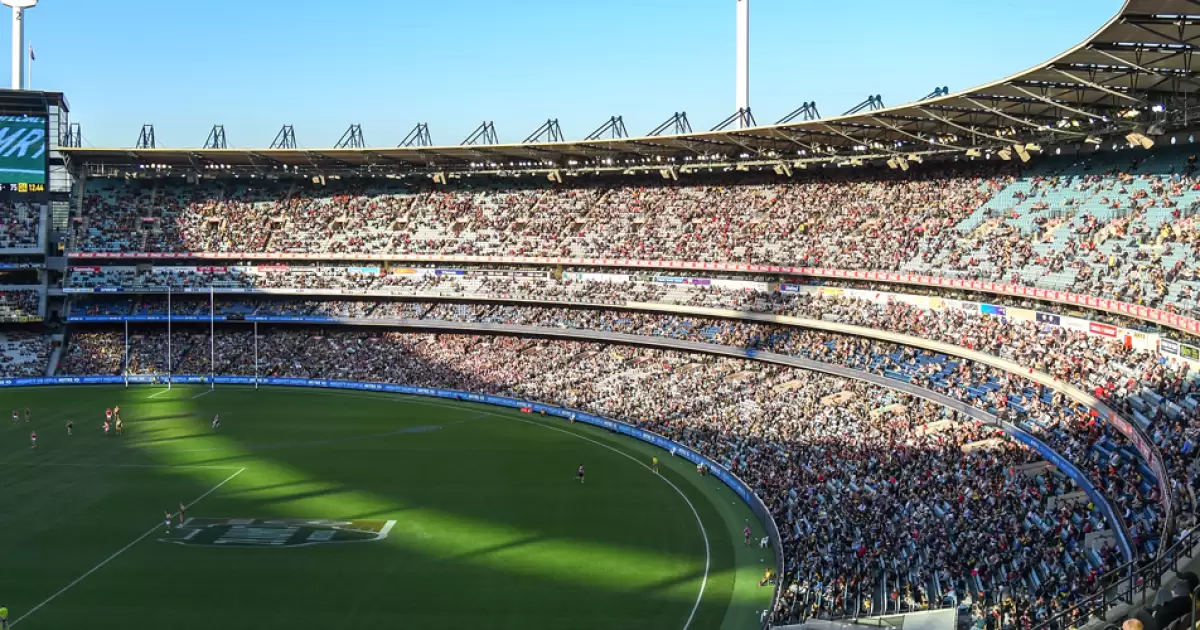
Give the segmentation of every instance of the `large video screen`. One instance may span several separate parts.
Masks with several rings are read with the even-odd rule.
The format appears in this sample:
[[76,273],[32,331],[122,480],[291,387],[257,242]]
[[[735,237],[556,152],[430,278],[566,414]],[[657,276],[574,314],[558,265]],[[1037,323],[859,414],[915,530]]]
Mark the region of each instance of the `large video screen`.
[[47,134],[47,117],[38,115],[0,115],[0,191],[19,193],[40,193],[45,191],[48,157]]

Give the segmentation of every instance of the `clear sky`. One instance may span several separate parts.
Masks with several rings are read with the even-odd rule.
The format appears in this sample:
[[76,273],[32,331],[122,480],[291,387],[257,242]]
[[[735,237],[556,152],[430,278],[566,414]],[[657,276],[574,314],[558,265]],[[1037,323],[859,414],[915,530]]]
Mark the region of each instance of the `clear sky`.
[[[501,141],[519,141],[549,117],[558,118],[568,140],[582,138],[614,114],[621,114],[631,135],[642,135],[677,111],[686,111],[694,129],[709,128],[734,110],[735,0],[211,0],[44,0],[26,16],[26,39],[35,47],[34,88],[66,92],[73,121],[82,123],[84,146],[132,146],[143,123],[154,123],[160,147],[200,146],[214,123],[224,124],[231,147],[267,146],[283,123],[294,124],[300,146],[331,147],[350,123],[360,123],[369,146],[395,146],[417,121],[429,122],[434,144],[458,144],[483,120],[493,120]],[[881,94],[886,105],[915,100],[943,85],[954,91],[997,79],[1045,60],[1084,39],[1118,10],[1121,0],[751,0],[751,107],[760,125],[773,122],[804,102],[815,100],[824,116],[839,114],[872,94]],[[9,28],[0,28],[0,50],[10,51]]]

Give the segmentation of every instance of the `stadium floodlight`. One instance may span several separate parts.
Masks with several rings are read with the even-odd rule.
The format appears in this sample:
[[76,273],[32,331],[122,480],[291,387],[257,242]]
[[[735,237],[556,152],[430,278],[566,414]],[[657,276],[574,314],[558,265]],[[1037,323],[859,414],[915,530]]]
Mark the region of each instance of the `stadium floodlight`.
[[39,0],[0,0],[2,4],[12,9],[12,68],[11,89],[16,90],[23,90],[25,75],[24,10],[35,7]]
[[1131,147],[1140,146],[1145,149],[1149,149],[1153,147],[1155,143],[1153,139],[1139,132],[1134,132],[1127,135],[1126,139]]

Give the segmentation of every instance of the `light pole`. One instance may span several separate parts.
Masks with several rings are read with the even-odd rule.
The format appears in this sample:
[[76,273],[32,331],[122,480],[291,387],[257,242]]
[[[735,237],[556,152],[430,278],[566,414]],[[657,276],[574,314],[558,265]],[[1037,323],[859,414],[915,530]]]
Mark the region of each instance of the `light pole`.
[[24,11],[35,6],[39,0],[0,0],[2,4],[12,9],[12,66],[11,89],[20,90],[24,89],[25,68],[24,17]]

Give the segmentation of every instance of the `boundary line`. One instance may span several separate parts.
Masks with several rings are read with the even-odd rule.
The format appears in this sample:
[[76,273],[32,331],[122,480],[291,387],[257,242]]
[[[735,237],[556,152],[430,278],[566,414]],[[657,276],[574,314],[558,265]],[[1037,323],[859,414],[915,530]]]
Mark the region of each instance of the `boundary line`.
[[196,399],[198,398],[214,392],[216,390],[210,388],[210,389],[197,394],[191,396],[191,399]]
[[[648,471],[653,472],[651,467],[633,456],[613,446],[565,429],[495,411],[476,408],[487,404],[452,400],[432,399],[421,396],[381,392],[376,395],[370,395],[375,392],[356,393],[349,391],[332,389],[323,391],[354,398],[411,402],[429,406],[473,410],[482,415],[517,421],[566,434],[605,448],[634,462]],[[703,522],[693,503],[677,485],[662,475],[655,474],[682,497],[695,518],[700,530],[705,547],[705,568],[697,598],[682,629],[689,630],[705,593],[711,568],[711,543]],[[154,533],[159,525],[155,526],[138,538],[14,621],[11,626],[26,618],[99,569],[115,558]],[[246,468],[240,468],[236,472],[187,506],[189,508],[243,472]],[[153,398],[171,390],[165,389],[147,398]],[[441,426],[461,423],[475,418],[469,418]],[[76,387],[76,385],[65,385],[60,387]],[[243,386],[231,385],[235,388],[246,388]]]
[[709,576],[711,560],[711,550],[709,538],[706,529],[698,512],[693,504],[683,491],[674,483],[661,474],[655,473],[651,467],[633,456],[610,445],[568,430],[527,419],[495,413],[488,413],[488,415],[505,418],[555,431],[578,438],[610,450],[638,464],[665,482],[681,496],[693,514],[699,527],[705,546],[705,562],[704,571],[698,595],[686,621],[683,626],[683,630],[688,630],[694,618],[705,593]]
[[172,391],[168,388],[166,389],[162,389],[162,390],[147,397],[149,399],[155,398],[161,395],[170,391]]
[[123,464],[119,463],[103,464],[68,463],[13,462],[0,462],[0,466],[40,468],[46,467],[55,468],[132,468],[155,469],[200,469],[223,470],[238,470],[243,467],[235,466],[227,466],[196,464]]
[[[30,616],[100,569],[119,556],[157,531],[162,525],[157,523],[140,536],[87,571],[82,575],[46,599],[12,622],[9,626],[14,627],[22,621]],[[190,508],[222,487],[246,470],[241,468],[191,502],[184,507]]]
[[634,462],[665,482],[681,496],[693,514],[700,529],[705,547],[705,565],[699,593],[687,619],[683,626],[683,630],[689,629],[705,593],[711,565],[711,544],[704,524],[694,505],[684,492],[674,483],[663,475],[654,473],[652,467],[631,455],[615,447],[578,433],[544,423],[486,409],[476,409],[476,405],[487,406],[483,403],[452,404],[456,401],[428,399],[424,397],[387,394],[380,396],[367,396],[344,392],[343,395],[376,400],[403,400],[403,402],[417,402],[425,405],[478,411],[482,415],[486,415],[515,421],[559,432],[586,441],[614,452]]

